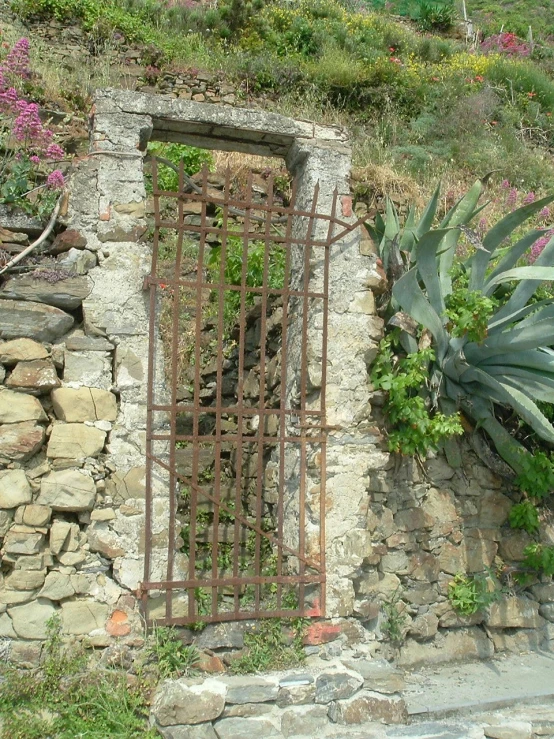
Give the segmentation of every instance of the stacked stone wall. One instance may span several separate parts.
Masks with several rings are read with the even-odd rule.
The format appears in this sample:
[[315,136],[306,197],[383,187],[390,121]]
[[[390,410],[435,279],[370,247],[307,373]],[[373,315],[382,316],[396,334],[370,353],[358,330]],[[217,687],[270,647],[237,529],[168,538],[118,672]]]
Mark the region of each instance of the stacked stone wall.
[[[146,197],[142,168],[145,145],[152,133],[186,130],[192,120],[197,134],[215,140],[239,129],[241,147],[283,152],[306,200],[319,179],[324,209],[338,183],[344,218],[351,217],[348,190],[349,152],[341,132],[258,112],[219,109],[171,99],[107,91],[99,95],[94,112],[91,155],[81,161],[71,181],[66,227],[47,247],[47,259],[4,281],[0,289],[0,522],[2,564],[0,588],[0,632],[16,662],[36,663],[50,617],[60,615],[64,636],[87,640],[92,646],[109,647],[119,640],[128,650],[141,645],[144,635],[135,593],[143,577],[145,444],[148,358],[148,308],[143,286],[150,267],[150,245],[141,239],[146,229]],[[339,656],[350,641],[364,646],[365,653],[399,659],[402,664],[486,656],[503,649],[548,648],[554,635],[554,592],[551,579],[533,577],[525,588],[506,576],[500,600],[465,620],[454,614],[447,597],[448,584],[457,573],[508,572],[521,562],[527,535],[509,530],[506,521],[513,494],[508,482],[495,477],[464,442],[458,460],[398,461],[387,453],[380,394],[372,393],[366,370],[374,358],[383,327],[375,312],[373,292],[384,288],[382,272],[367,242],[354,233],[334,247],[331,264],[327,409],[330,428],[327,474],[327,622],[314,621],[307,630],[306,644],[324,654]],[[162,581],[166,566],[169,517],[166,480],[153,479],[152,556],[154,576]],[[219,625],[182,635],[206,651],[218,669],[225,669],[244,638],[232,639],[233,625]],[[16,253],[36,234],[37,224],[24,224],[3,213],[1,237],[5,253]],[[385,606],[393,601],[403,619],[400,650],[387,642]],[[154,386],[164,393],[163,353],[158,346]],[[542,540],[553,542],[552,524],[543,521]],[[322,373],[316,355],[309,370]],[[322,279],[315,264],[313,280]],[[160,595],[160,615],[166,600]]]

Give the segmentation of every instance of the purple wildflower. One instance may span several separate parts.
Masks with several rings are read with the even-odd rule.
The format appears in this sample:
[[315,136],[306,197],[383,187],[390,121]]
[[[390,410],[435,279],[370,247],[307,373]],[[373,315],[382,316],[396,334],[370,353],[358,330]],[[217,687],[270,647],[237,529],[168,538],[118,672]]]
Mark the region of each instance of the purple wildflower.
[[40,157],[36,155],[32,155],[31,157],[30,155],[29,161],[35,165],[39,165],[41,160],[40,161]]
[[48,144],[46,151],[46,158],[53,160],[60,160],[64,158],[65,154],[63,148],[59,145],[55,143]]
[[5,113],[15,113],[17,110],[17,104],[19,101],[19,96],[16,89],[14,87],[10,87],[10,88],[0,93],[0,110]]
[[528,263],[533,264],[540,255],[548,243],[554,235],[554,230],[550,230],[536,241],[531,248],[528,258]]
[[22,79],[30,78],[29,63],[29,42],[27,38],[23,37],[16,42],[8,54],[2,66],[2,70]]
[[515,206],[517,201],[518,193],[518,192],[517,188],[511,188],[508,194],[506,201],[506,206],[512,210]]
[[535,193],[531,190],[524,198],[522,202],[525,205],[533,203],[535,199]]
[[48,175],[47,182],[47,186],[51,189],[62,189],[65,184],[65,180],[63,174],[60,170],[54,170]]
[[487,231],[488,223],[488,221],[486,217],[482,217],[479,222],[478,225],[477,230],[481,236]]
[[539,217],[544,220],[545,220],[549,219],[551,214],[550,210],[546,205],[539,213]]
[[510,182],[506,179],[505,178],[502,182],[501,187],[504,189],[508,189],[511,187]]

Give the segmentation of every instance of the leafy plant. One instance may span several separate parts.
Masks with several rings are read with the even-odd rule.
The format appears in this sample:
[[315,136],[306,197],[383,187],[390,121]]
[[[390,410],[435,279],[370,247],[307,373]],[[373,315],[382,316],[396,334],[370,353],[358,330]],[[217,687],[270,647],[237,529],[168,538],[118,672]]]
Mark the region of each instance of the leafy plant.
[[258,623],[254,631],[245,633],[244,640],[244,652],[231,662],[230,671],[234,674],[243,674],[273,670],[290,669],[301,665],[305,659],[305,654],[303,646],[303,638],[307,623],[305,619],[266,619]]
[[542,499],[551,494],[554,490],[554,461],[552,453],[548,454],[542,451],[537,450],[531,455],[521,454],[520,468],[520,472],[515,481],[519,488],[533,498]]
[[53,616],[47,626],[47,637],[42,663],[36,670],[19,670],[10,665],[0,665],[0,715],[2,719],[2,735],[11,739],[40,739],[47,736],[64,738],[86,736],[95,739],[109,737],[131,739],[135,737],[155,739],[156,733],[147,727],[147,685],[139,679],[135,688],[129,688],[126,672],[114,670],[103,670],[85,665],[87,660],[82,647],[62,643],[59,617]]
[[441,439],[463,432],[458,415],[446,416],[438,411],[433,413],[425,399],[423,391],[429,382],[428,364],[435,359],[434,351],[430,348],[411,353],[402,359],[395,358],[392,351],[393,336],[381,340],[377,358],[372,369],[371,379],[375,389],[382,389],[388,393],[384,411],[394,430],[390,431],[388,441],[390,451],[412,455],[416,454],[425,455],[428,449],[436,448]]
[[389,599],[383,602],[382,607],[384,615],[384,619],[381,630],[385,639],[391,643],[395,648],[399,648],[404,641],[405,636],[404,627],[407,621],[407,616],[401,608],[399,604],[400,600],[400,594],[398,590],[393,593]]
[[531,535],[539,529],[539,517],[537,509],[533,502],[529,500],[525,500],[520,503],[513,505],[509,513],[509,521],[511,528],[524,530]]
[[200,662],[200,653],[194,645],[184,645],[173,627],[161,627],[155,625],[147,641],[147,653],[155,662],[161,678],[184,676],[191,677],[197,674],[197,668]]
[[[263,241],[252,241],[245,247],[243,238],[237,234],[227,236],[225,250],[224,282],[228,285],[238,286],[244,283],[248,287],[260,287],[264,282],[264,270],[267,275],[267,284],[269,288],[278,289],[282,288],[284,283],[285,263],[285,248],[274,245],[268,249]],[[224,321],[227,332],[237,320],[241,304],[241,293],[237,290],[226,290],[224,297]],[[212,280],[218,283],[220,279],[222,254],[222,246],[217,246],[211,249],[208,265],[208,269]],[[247,307],[254,304],[254,292],[246,292],[245,304]]]
[[[213,157],[210,151],[182,144],[151,142],[148,146],[148,153],[168,160],[177,168],[182,160],[184,164],[184,171],[187,175],[192,176],[201,170],[205,163],[210,169],[213,165]],[[158,189],[173,192],[179,191],[179,176],[177,170],[159,161],[157,175]],[[150,177],[148,183],[151,188]]]
[[[424,327],[429,334],[435,354],[429,369],[431,403],[438,406],[446,416],[461,411],[490,434],[498,452],[517,473],[521,472],[525,449],[495,417],[495,405],[511,407],[543,440],[554,442],[554,428],[533,399],[549,402],[554,401],[554,351],[547,346],[554,341],[554,301],[549,298],[533,304],[529,301],[542,281],[554,279],[554,269],[549,266],[554,250],[554,237],[550,240],[532,266],[516,267],[519,260],[541,235],[541,229],[535,229],[500,250],[513,234],[528,219],[554,200],[552,196],[525,205],[509,214],[487,232],[482,241],[474,232],[467,232],[476,249],[464,264],[469,292],[477,292],[485,298],[494,298],[499,286],[516,283],[515,288],[488,320],[485,337],[481,342],[471,341],[467,333],[457,337],[448,326],[446,301],[453,292],[451,267],[462,228],[452,224],[451,213],[460,210],[475,212],[482,187],[479,181],[446,218],[442,228],[429,230],[420,237],[416,245],[417,261],[393,286],[392,295],[404,312]],[[417,349],[417,341],[408,331],[402,330],[403,343],[412,352]]]
[[461,615],[466,616],[470,616],[494,602],[500,595],[500,589],[490,574],[484,575],[468,575],[461,573],[457,573],[453,580],[448,584],[448,598],[455,611]]
[[455,13],[455,9],[454,0],[419,0],[419,6],[417,18],[419,27],[424,31],[444,31],[450,29],[454,23]]
[[525,558],[523,564],[548,576],[554,575],[554,546],[549,546],[545,544],[534,543],[524,549]]

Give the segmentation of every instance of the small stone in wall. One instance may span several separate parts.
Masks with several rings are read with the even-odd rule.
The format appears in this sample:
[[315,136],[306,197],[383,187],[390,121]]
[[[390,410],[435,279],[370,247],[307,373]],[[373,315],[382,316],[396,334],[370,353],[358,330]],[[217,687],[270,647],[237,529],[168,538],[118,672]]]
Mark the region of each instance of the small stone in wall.
[[3,551],[5,554],[20,555],[33,555],[39,553],[44,540],[44,535],[41,533],[23,533],[12,530],[8,531],[4,540]]
[[2,300],[0,315],[0,338],[10,339],[21,337],[25,337],[40,341],[51,342],[59,338],[73,327],[74,318],[60,309],[46,304],[28,301]]
[[364,690],[353,697],[346,700],[333,702],[329,708],[329,718],[337,724],[359,724],[371,721],[379,721],[386,724],[406,723],[408,719],[408,714],[405,702],[402,698],[394,696],[385,696],[379,693]]
[[92,509],[96,498],[96,486],[91,476],[83,471],[75,469],[65,469],[67,470],[54,471],[42,478],[40,494],[36,502],[41,505],[48,505],[55,510],[80,512]]
[[315,702],[323,704],[329,703],[336,700],[342,700],[348,698],[358,691],[364,681],[362,676],[357,672],[343,668],[336,668],[320,673],[316,679],[316,685]]
[[83,387],[78,389],[70,388],[60,388],[53,390],[51,395],[54,411],[58,419],[70,423],[77,423],[89,421],[115,421],[117,416],[117,403],[115,395],[108,391],[95,388]]
[[95,602],[91,600],[82,600],[78,601],[67,601],[62,604],[61,618],[62,620],[62,628],[65,633],[75,635],[87,635],[98,629],[104,629],[108,617],[109,607],[104,604]]
[[57,458],[81,460],[87,457],[96,457],[104,449],[106,433],[94,427],[76,423],[68,424],[59,423],[53,427],[47,449],[47,456],[51,458]]
[[24,462],[28,460],[41,449],[45,434],[44,428],[31,422],[5,424],[0,427],[0,460],[9,461]]
[[32,494],[30,486],[24,471],[19,469],[14,470],[5,470],[0,472],[0,508],[10,509],[30,503],[32,499]]
[[[173,681],[167,680],[159,686],[152,704],[152,715],[162,727],[180,724],[198,724],[218,718],[223,711],[225,705],[226,687],[223,683],[209,677],[202,684],[192,684],[185,679]],[[235,721],[244,719],[226,719],[226,721]]]
[[234,677],[222,678],[222,682],[227,686],[226,702],[233,704],[258,703],[260,702],[273,701],[277,698],[279,688],[277,680],[265,679],[266,678],[245,676],[246,677]]
[[522,596],[513,596],[511,597],[505,597],[498,601],[491,604],[489,608],[489,612],[486,620],[487,625],[491,628],[530,628],[534,629],[540,627],[545,623],[539,613],[539,607],[536,602]]
[[0,290],[0,297],[20,300],[34,301],[51,305],[67,310],[74,310],[80,307],[83,300],[90,294],[91,284],[87,276],[70,276],[57,268],[57,273],[64,277],[54,283],[40,276],[40,272],[9,278]]
[[28,421],[47,421],[47,416],[39,400],[32,396],[10,390],[2,389],[0,392],[0,423],[5,424],[18,423]]
[[51,359],[43,359],[18,363],[6,382],[6,386],[10,388],[16,388],[36,394],[42,394],[50,392],[52,389],[60,386],[61,382],[57,374],[56,369]]
[[17,635],[21,638],[33,640],[41,640],[47,638],[47,623],[57,610],[50,601],[42,599],[38,599],[29,603],[8,608],[8,613],[12,620],[13,628]]
[[48,358],[50,352],[41,344],[31,339],[23,338],[19,338],[0,344],[0,363],[10,367],[21,361],[29,361]]

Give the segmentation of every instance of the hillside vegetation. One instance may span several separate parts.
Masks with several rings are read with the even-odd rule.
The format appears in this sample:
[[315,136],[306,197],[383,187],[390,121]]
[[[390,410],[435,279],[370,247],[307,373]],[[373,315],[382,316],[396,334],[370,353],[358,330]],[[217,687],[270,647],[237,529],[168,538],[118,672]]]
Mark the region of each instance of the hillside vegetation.
[[[511,4],[494,3],[494,12],[481,0],[468,0],[468,9],[478,19],[479,37],[466,42],[459,8],[445,1],[399,0],[381,8],[381,0],[301,0],[297,2],[265,2],[261,0],[220,0],[217,7],[189,0],[15,0],[10,5],[25,22],[54,20],[80,24],[100,60],[107,49],[123,42],[143,46],[151,75],[189,69],[224,70],[232,82],[243,87],[245,98],[265,96],[265,107],[349,126],[354,136],[356,166],[379,165],[414,180],[426,191],[440,176],[457,186],[495,169],[497,185],[504,180],[524,192],[553,189],[554,173],[552,166],[554,91],[554,49],[548,40],[548,7],[531,2]],[[82,89],[72,91],[70,81],[65,80],[65,98],[86,108],[89,99]],[[510,28],[521,34],[529,24],[534,24],[533,43],[510,34]],[[389,16],[389,9],[403,16]]]

